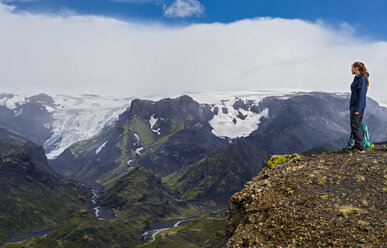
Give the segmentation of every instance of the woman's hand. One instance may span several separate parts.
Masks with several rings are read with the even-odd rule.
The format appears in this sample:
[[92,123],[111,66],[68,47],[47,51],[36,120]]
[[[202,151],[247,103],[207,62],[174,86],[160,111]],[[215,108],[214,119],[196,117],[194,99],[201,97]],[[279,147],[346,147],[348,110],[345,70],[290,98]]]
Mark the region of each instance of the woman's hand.
[[359,115],[359,112],[355,112],[355,115]]

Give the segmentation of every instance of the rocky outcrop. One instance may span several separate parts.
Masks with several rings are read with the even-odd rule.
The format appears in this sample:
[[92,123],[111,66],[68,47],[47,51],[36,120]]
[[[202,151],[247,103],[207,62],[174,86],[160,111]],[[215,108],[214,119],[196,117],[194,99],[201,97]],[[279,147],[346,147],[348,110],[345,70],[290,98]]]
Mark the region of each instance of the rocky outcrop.
[[264,170],[257,176],[247,183],[243,190],[233,195],[229,203],[230,213],[223,242],[214,242],[217,246],[230,247],[386,247],[387,243],[387,201],[387,145],[376,145],[375,150],[368,150],[364,153],[355,153],[351,151],[342,150],[322,153],[318,155],[302,156]]

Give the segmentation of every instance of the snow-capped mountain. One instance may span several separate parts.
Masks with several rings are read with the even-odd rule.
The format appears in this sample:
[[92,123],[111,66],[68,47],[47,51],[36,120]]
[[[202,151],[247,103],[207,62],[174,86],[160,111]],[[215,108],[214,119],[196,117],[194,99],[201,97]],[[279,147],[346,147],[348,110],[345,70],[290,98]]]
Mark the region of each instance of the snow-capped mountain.
[[25,96],[9,94],[0,94],[0,127],[4,127],[15,133],[25,137],[34,142],[43,146],[49,159],[56,157],[65,149],[72,144],[81,140],[87,139],[100,132],[105,128],[114,124],[120,114],[125,111],[130,104],[132,98],[121,98],[105,97],[93,95],[69,96],[65,95],[49,96],[45,94],[41,94],[29,97]]
[[205,93],[199,93],[189,94],[194,100],[202,104],[208,104],[212,106],[211,109],[215,116],[209,122],[213,130],[212,129],[213,134],[219,137],[230,138],[246,137],[255,130],[257,129],[260,122],[261,117],[268,116],[268,108],[260,108],[259,102],[266,97],[273,96],[282,99],[286,99],[293,95],[303,93],[292,90],[248,90],[244,91]]
[[[50,96],[43,94],[28,97],[20,95],[8,94],[0,94],[0,127],[4,127],[13,132],[41,145],[45,148],[47,156],[51,159],[56,157],[71,145],[79,141],[88,139],[98,134],[103,130],[114,125],[120,115],[128,108],[135,97],[118,98],[93,95],[70,96],[64,95]],[[269,118],[271,114],[268,107],[262,104],[262,100],[269,97],[273,97],[279,100],[285,100],[297,95],[308,95],[312,92],[298,90],[284,89],[279,90],[256,90],[191,93],[187,94],[204,108],[210,108],[211,117],[208,121],[214,135],[230,141],[235,138],[246,137],[258,129],[262,120]],[[155,113],[149,120],[152,132],[159,135],[162,130],[154,127],[159,115]],[[168,97],[159,95],[152,95],[139,98],[155,101]],[[341,99],[349,98],[349,93],[329,93]],[[375,113],[383,124],[387,121],[384,113]],[[385,108],[367,108],[367,112],[378,111]],[[349,111],[342,111],[343,118]]]

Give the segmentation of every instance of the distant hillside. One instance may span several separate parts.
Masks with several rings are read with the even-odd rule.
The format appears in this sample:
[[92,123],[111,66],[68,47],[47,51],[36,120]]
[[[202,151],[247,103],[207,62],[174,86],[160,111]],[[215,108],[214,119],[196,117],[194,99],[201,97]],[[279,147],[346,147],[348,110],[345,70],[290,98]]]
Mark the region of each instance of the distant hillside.
[[106,188],[106,191],[101,200],[101,204],[106,204],[114,209],[116,214],[120,218],[125,218],[140,223],[148,224],[158,222],[163,220],[166,218],[188,218],[203,213],[200,207],[194,206],[183,201],[171,194],[161,183],[161,179],[157,177],[152,173],[141,167],[135,166],[129,172],[118,179],[108,184]]
[[[32,229],[46,227],[56,227],[72,216],[76,212],[89,207],[87,193],[75,183],[56,175],[49,174],[38,167],[47,168],[47,163],[42,148],[18,136],[8,133],[4,130],[0,128],[0,238],[0,244],[4,241],[13,236],[27,232]],[[40,155],[42,155],[42,160],[38,160]]]
[[42,147],[33,143],[30,141],[18,135],[13,134],[4,128],[0,128],[0,154],[8,151],[12,149],[20,152],[28,153],[31,157],[32,162],[33,162],[35,167],[46,172],[53,173],[52,169],[47,163],[47,159],[44,151]]
[[186,200],[196,202],[200,202],[207,205],[226,207],[229,199],[234,193],[242,188],[245,182],[249,180],[261,170],[269,154],[261,147],[245,139],[241,139],[236,142],[222,149],[215,154],[199,161],[189,166],[183,168],[163,178],[163,182],[167,184],[177,195]]

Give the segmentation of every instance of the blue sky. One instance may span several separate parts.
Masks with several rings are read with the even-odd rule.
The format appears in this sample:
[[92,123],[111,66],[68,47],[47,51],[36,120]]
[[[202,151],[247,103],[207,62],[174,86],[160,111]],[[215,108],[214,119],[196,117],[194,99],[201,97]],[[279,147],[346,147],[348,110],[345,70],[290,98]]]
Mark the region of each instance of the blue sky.
[[[387,40],[387,1],[383,0],[374,0],[370,1],[358,0],[243,0],[60,0],[5,0],[4,3],[11,5],[17,6],[17,11],[27,11],[37,13],[62,13],[65,11],[72,11],[77,14],[85,15],[101,15],[121,19],[143,21],[154,21],[166,23],[173,25],[182,25],[196,23],[210,23],[217,22],[228,23],[247,18],[262,17],[277,17],[293,19],[296,18],[314,22],[319,19],[324,20],[325,24],[335,27],[345,22],[355,29],[357,35],[370,39],[377,40]],[[186,12],[183,16],[170,15],[166,15],[166,9],[179,1],[186,6],[196,7],[200,6],[201,10],[199,11],[194,10]]]

